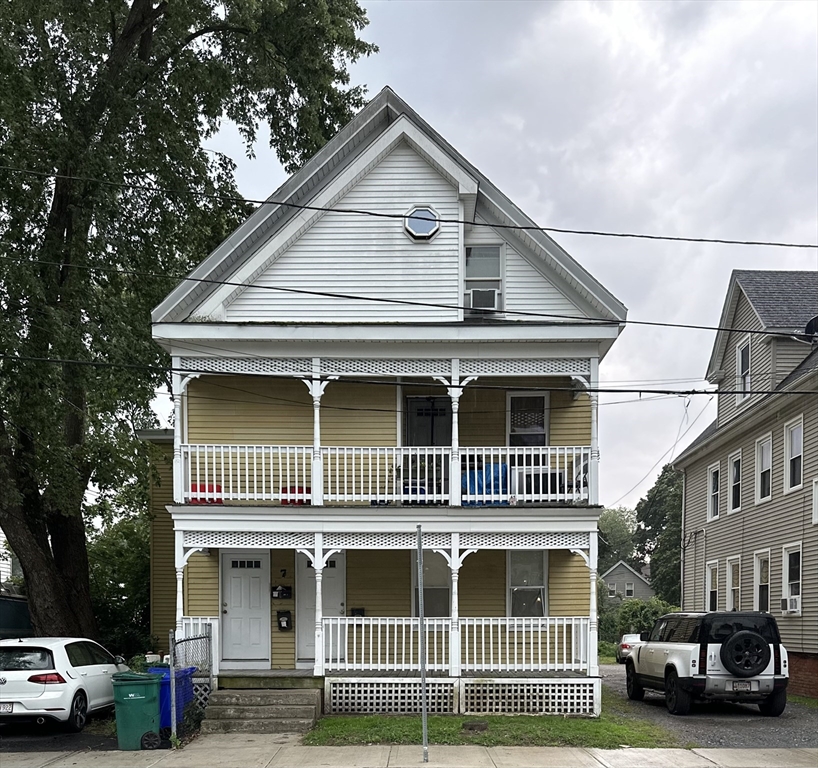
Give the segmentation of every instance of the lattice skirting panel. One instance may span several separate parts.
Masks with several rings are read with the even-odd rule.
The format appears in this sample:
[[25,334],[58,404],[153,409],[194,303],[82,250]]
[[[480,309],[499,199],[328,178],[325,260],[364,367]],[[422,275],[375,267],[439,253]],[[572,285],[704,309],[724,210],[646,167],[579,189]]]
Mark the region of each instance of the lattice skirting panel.
[[[503,679],[435,678],[428,681],[428,713],[433,714],[529,714],[575,716],[594,716],[600,714],[601,686],[599,680],[577,679]],[[415,714],[421,712],[421,684],[419,678],[325,678],[325,711],[329,714]]]
[[211,691],[211,687],[209,679],[201,679],[193,678],[193,688],[194,702],[203,710],[207,708]]

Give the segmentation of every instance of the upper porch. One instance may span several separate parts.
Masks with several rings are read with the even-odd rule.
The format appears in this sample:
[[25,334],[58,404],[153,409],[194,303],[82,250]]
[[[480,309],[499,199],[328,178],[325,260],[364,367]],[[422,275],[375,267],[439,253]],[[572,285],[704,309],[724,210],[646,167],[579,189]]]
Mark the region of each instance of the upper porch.
[[329,359],[179,358],[174,376],[174,500],[177,504],[226,503],[252,504],[415,505],[469,506],[532,504],[567,506],[596,505],[598,496],[597,396],[593,388],[597,360],[568,358],[529,360]]

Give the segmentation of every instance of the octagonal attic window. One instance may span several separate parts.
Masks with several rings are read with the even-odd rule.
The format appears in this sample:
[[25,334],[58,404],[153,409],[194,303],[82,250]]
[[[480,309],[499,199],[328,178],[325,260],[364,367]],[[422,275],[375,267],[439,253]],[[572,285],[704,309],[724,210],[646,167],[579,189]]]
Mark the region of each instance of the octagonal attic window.
[[407,232],[413,239],[421,241],[428,241],[439,231],[440,227],[439,215],[431,207],[425,206],[414,206],[406,215],[404,219],[404,226]]

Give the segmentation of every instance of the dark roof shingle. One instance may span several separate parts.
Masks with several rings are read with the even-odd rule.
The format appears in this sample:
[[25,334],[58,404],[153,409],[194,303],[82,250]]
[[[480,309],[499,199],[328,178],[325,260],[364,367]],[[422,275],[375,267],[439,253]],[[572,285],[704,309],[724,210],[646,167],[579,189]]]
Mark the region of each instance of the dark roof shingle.
[[818,271],[750,270],[735,270],[733,275],[758,314],[765,328],[790,329],[794,332],[803,332],[807,322],[818,314]]

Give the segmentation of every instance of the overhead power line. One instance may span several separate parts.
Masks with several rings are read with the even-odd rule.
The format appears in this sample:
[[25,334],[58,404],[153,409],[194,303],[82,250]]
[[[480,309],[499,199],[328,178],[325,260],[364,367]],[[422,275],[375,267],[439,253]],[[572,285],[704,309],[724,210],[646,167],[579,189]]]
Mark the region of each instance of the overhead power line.
[[[475,389],[509,391],[526,391],[577,392],[629,394],[671,395],[678,396],[749,395],[818,395],[818,390],[731,390],[694,389],[684,390],[612,387],[591,387],[578,390],[573,387],[536,387],[526,386],[517,387],[505,385],[484,385],[472,383],[469,387]],[[200,374],[215,375],[221,372],[209,370],[184,369],[133,363],[112,363],[104,361],[83,360],[0,354],[0,360],[8,360],[13,363],[22,362],[36,362],[61,365],[74,365],[105,368],[117,368],[135,370],[148,370],[160,373]],[[394,387],[394,382],[380,379],[369,379],[350,377],[343,377],[342,382],[349,383]]]
[[[472,308],[458,305],[368,296],[255,284],[208,278],[198,278],[140,270],[132,270],[114,267],[79,265],[66,265],[71,268],[95,272],[107,272],[138,277],[150,277],[240,288],[252,288],[283,293],[312,296],[318,298],[342,299],[347,300],[453,310],[467,310]],[[572,315],[516,310],[501,310],[498,314],[540,318],[547,320],[568,320],[579,325],[598,326],[636,325],[641,326],[724,332],[732,332],[762,336],[783,336],[782,332],[748,328],[736,328],[693,324],[632,320],[616,320],[608,318],[579,317]],[[65,267],[63,263],[51,260],[29,259],[22,257],[0,256],[1,260]]]
[[[289,201],[263,200],[189,190],[178,190],[130,182],[117,182],[91,177],[53,173],[4,165],[0,165],[0,170],[43,178],[88,182],[115,188],[136,190],[165,195],[192,195],[221,202],[288,207],[293,209],[392,219],[405,219],[405,214],[350,208],[334,208],[294,203]],[[495,224],[458,219],[439,219],[440,223],[460,224],[506,230],[579,235],[601,237],[663,241],[807,249],[817,249],[818,244],[784,242],[660,235],[641,233],[547,227],[532,225]]]

